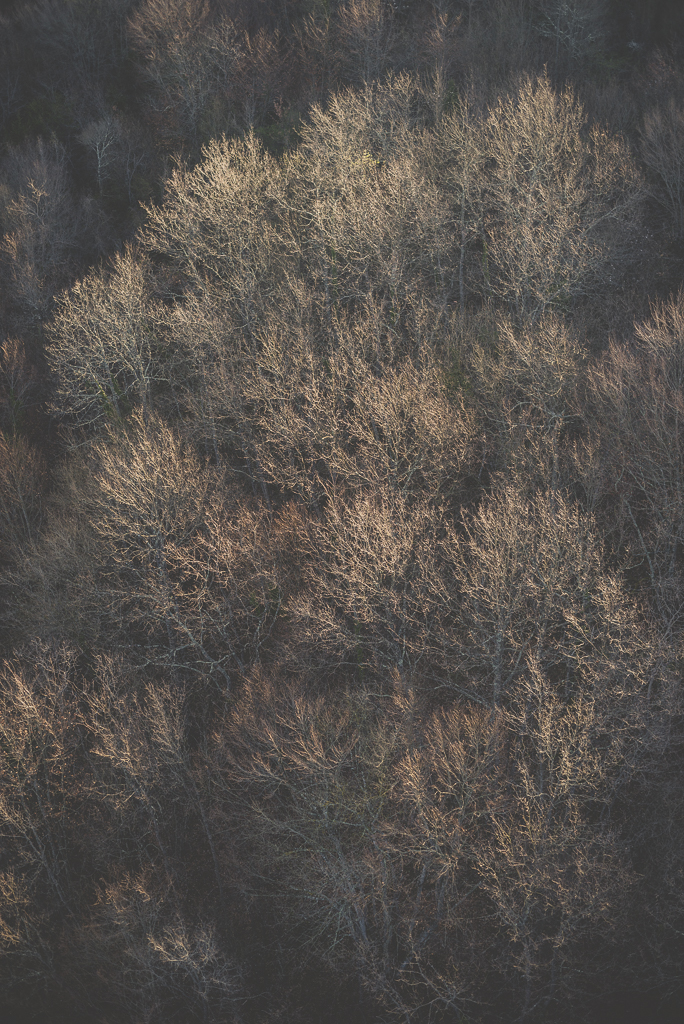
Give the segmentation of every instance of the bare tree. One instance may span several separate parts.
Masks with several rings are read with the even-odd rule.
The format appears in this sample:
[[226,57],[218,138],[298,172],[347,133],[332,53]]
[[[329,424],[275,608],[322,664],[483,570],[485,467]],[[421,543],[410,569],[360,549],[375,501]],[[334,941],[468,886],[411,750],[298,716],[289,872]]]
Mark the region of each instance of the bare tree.
[[516,95],[498,102],[488,118],[485,131],[487,157],[490,161],[483,218],[482,288],[508,302],[518,317],[538,316],[547,308],[566,304],[600,282],[610,281],[630,259],[630,244],[644,188],[624,142],[594,127],[586,134],[583,109],[570,91],[556,93],[546,78],[524,81]]
[[[91,735],[89,758],[93,790],[110,809],[113,816],[112,829],[133,838],[142,863],[163,871],[168,885],[175,881],[183,868],[173,860],[172,850],[179,846],[179,835],[199,824],[201,840],[209,851],[216,890],[220,897],[223,888],[222,868],[219,862],[216,836],[211,824],[210,801],[211,786],[201,756],[192,756],[187,733],[186,694],[178,687],[157,683],[144,687],[139,696],[124,691],[121,684],[127,673],[126,666],[101,658],[98,668],[98,687],[87,692],[84,725]],[[156,850],[151,852],[148,837],[154,836]],[[107,856],[102,848],[100,856]]]
[[604,568],[596,525],[577,507],[557,493],[540,493],[528,501],[512,488],[488,498],[466,524],[466,542],[460,547],[456,575],[460,592],[459,617],[463,629],[462,644],[453,661],[453,682],[457,689],[490,706],[506,705],[530,656],[537,659],[543,672],[553,675],[568,696],[577,690],[608,687],[632,691],[649,682],[653,655],[650,641],[637,626],[636,616],[620,582]]
[[626,842],[615,831],[595,822],[595,807],[610,808],[626,779],[639,770],[640,750],[647,728],[633,693],[616,696],[601,688],[581,691],[569,702],[532,655],[517,682],[505,719],[510,744],[508,767],[511,803],[509,813],[494,814],[488,847],[478,857],[478,867],[506,939],[502,958],[518,976],[517,995],[522,1020],[549,1013],[549,1006],[577,999],[575,975],[580,970],[586,984],[600,986],[602,973],[615,967],[619,953],[611,939],[614,928],[628,918],[630,894],[636,883]]
[[684,145],[681,140],[684,127],[684,108],[671,96],[665,108],[657,107],[645,116],[640,135],[642,158],[653,175],[655,187],[652,194],[668,213],[671,218],[673,234],[680,239],[684,233]]
[[0,266],[4,271],[4,285],[11,302],[16,305],[20,320],[34,327],[46,317],[54,292],[66,284],[74,270],[77,253],[90,250],[99,227],[97,213],[87,201],[77,202],[72,194],[65,150],[58,142],[47,143],[40,139],[20,150],[11,150],[3,162],[1,173],[9,189],[2,218],[3,236],[0,240]]
[[81,929],[75,931],[72,939],[85,965],[105,982],[107,998],[131,1019],[160,1024],[172,1013],[181,1013],[209,1024],[218,1024],[236,1011],[241,995],[240,964],[222,949],[213,924],[208,921],[194,921],[175,906],[168,887],[147,870],[135,873],[120,871],[101,881],[93,909]]
[[267,294],[281,278],[286,250],[277,220],[269,213],[282,194],[282,167],[264,151],[258,140],[251,134],[244,140],[214,140],[204,149],[204,161],[193,170],[177,169],[167,181],[164,206],[147,208],[148,217],[142,237],[144,247],[154,253],[162,253],[181,269],[195,288],[202,291],[209,286],[218,287],[236,313],[242,329],[248,334],[260,317]]
[[[251,680],[217,750],[217,768],[236,815],[235,840],[256,867],[253,879],[245,883],[258,892],[261,878],[266,879],[284,923],[301,937],[295,956],[355,975],[391,1019],[405,1020],[420,1005],[428,1005],[438,1017],[476,1005],[482,978],[478,963],[478,930],[472,918],[484,909],[474,898],[480,885],[467,866],[478,818],[496,788],[497,731],[481,715],[466,721],[456,712],[419,725],[418,704],[412,692],[380,698],[369,692],[315,698],[259,677]],[[451,802],[448,814],[440,814],[441,799]]]
[[349,502],[330,496],[323,523],[313,523],[310,529],[310,554],[304,573],[308,588],[288,603],[293,627],[290,645],[299,663],[359,670],[361,677],[370,671],[381,676],[393,671],[409,681],[422,675],[442,677],[453,637],[451,616],[452,586],[455,539],[446,522],[423,501],[408,502],[385,487],[377,489],[375,497],[361,496]]
[[437,149],[430,134],[421,132],[431,117],[435,98],[411,76],[404,74],[390,78],[383,85],[367,84],[357,92],[350,91],[333,96],[324,110],[314,106],[304,134],[301,158],[292,169],[298,173],[292,187],[299,198],[306,259],[317,288],[323,292],[330,312],[351,304],[360,291],[389,297],[395,321],[400,319],[403,296],[414,290],[437,291],[442,304],[448,302],[455,283],[450,257],[453,232],[453,218],[435,157]]
[[654,305],[650,319],[637,325],[631,346],[614,344],[602,362],[591,369],[591,384],[595,399],[593,418],[602,453],[604,503],[607,489],[618,495],[617,525],[630,550],[633,563],[649,582],[652,597],[668,633],[680,626],[684,609],[679,555],[684,525],[684,492],[682,488],[682,417],[684,408],[684,297],[682,293]]
[[101,544],[102,593],[121,641],[130,648],[132,624],[141,631],[134,647],[143,661],[211,679],[220,689],[230,689],[232,672],[257,659],[279,613],[281,601],[276,552],[270,549],[267,517],[240,504],[238,496],[225,487],[222,471],[204,465],[174,431],[152,418],[146,425],[138,413],[126,427],[110,433],[109,439],[94,446],[95,487],[81,497]]
[[471,340],[461,359],[474,389],[478,410],[487,425],[485,448],[489,463],[524,492],[533,495],[539,488],[553,491],[574,485],[576,468],[568,440],[568,432],[580,422],[581,408],[580,392],[587,355],[578,333],[556,315],[546,314],[536,323],[517,328],[510,320],[486,313],[481,318],[480,338]]
[[0,942],[4,961],[9,961],[11,986],[53,983],[59,968],[55,938],[76,915],[80,896],[71,858],[85,803],[83,790],[67,781],[73,779],[80,748],[80,734],[72,713],[74,708],[70,677],[73,658],[66,652],[55,652],[34,644],[28,666],[17,662],[2,665],[0,744],[0,829],[5,853],[0,882],[3,898],[0,914]]
[[0,434],[0,549],[3,561],[11,563],[19,559],[22,548],[36,540],[43,523],[47,473],[43,458],[20,435],[8,439]]
[[96,170],[99,194],[103,195],[104,185],[111,172],[112,165],[115,161],[121,133],[117,119],[111,114],[99,120],[91,122],[84,128],[79,137],[79,141],[94,153],[96,161]]
[[571,69],[576,72],[585,69],[595,55],[599,53],[605,42],[608,14],[608,4],[602,0],[538,0],[537,5],[540,22],[538,30],[541,35],[551,39],[554,46],[554,76],[561,77]]
[[157,316],[154,302],[148,297],[146,263],[131,248],[123,254],[115,256],[110,271],[95,273],[75,284],[71,291],[61,296],[51,325],[48,357],[57,377],[58,411],[72,417],[78,427],[88,429],[101,427],[108,419],[121,419],[137,403],[145,419],[151,412],[155,391],[168,374],[159,356],[155,335]]
[[337,34],[348,68],[349,77],[355,82],[368,83],[383,76],[386,71],[392,67],[396,42],[391,7],[380,0],[350,0],[337,12]]
[[30,412],[38,403],[40,395],[39,379],[36,367],[29,354],[30,350],[26,343],[18,338],[7,338],[0,345],[0,421],[5,429],[15,437],[21,430],[29,432],[31,424]]
[[444,181],[455,193],[455,218],[458,234],[458,296],[461,308],[465,308],[466,288],[466,274],[470,278],[472,272],[470,263],[467,259],[478,236],[482,204],[483,172],[485,152],[476,114],[472,111],[466,93],[456,110],[439,121],[437,131],[438,145],[441,149],[440,157],[444,164]]
[[[227,129],[230,123],[226,100],[234,90],[236,77],[242,60],[242,39],[229,19],[217,21],[212,17],[210,4],[205,0],[176,0],[172,3],[147,0],[129,18],[129,33],[133,48],[137,53],[146,77],[154,87],[153,112],[160,121],[160,133],[167,143],[189,142],[195,146],[202,143],[213,128],[216,134]],[[212,124],[213,107],[223,107],[224,125]]]
[[309,15],[297,30],[298,61],[306,80],[310,83],[309,88],[313,101],[319,104],[323,104],[331,88],[337,81],[340,69],[341,57],[340,51],[336,43],[333,21],[328,10],[322,9]]

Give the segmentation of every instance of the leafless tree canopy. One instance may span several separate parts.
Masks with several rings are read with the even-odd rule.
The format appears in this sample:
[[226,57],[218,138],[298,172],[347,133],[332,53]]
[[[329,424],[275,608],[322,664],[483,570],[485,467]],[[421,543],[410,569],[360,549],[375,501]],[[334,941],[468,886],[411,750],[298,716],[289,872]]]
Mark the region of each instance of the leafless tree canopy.
[[684,16],[669,0],[135,0],[14,0],[0,16],[0,1019],[108,1024],[544,1024],[680,1023],[684,1001],[684,774],[682,761],[684,602]]

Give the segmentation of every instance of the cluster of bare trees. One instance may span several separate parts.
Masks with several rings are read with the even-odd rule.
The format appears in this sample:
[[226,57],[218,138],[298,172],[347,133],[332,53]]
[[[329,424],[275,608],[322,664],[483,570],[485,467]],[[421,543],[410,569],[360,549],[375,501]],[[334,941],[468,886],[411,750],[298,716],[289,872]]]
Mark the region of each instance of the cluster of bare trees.
[[239,959],[228,957],[216,934],[216,925],[199,906],[179,902],[176,826],[186,829],[196,849],[195,821],[211,854],[216,855],[201,759],[196,765],[184,747],[185,719],[178,691],[124,692],[121,665],[112,660],[97,663],[95,687],[85,686],[74,656],[63,650],[55,654],[35,648],[31,670],[8,664],[2,680],[2,758],[4,785],[0,807],[3,835],[13,847],[12,865],[2,873],[3,908],[0,925],[7,982],[19,975],[41,990],[56,988],[66,1003],[86,972],[93,980],[92,996],[113,998],[131,1019],[159,1019],[158,1014],[185,1013],[193,1019],[223,1020],[241,998]]
[[[91,607],[85,662],[34,648],[6,671],[7,785],[3,806],[5,835],[14,851],[3,929],[9,980],[36,978],[47,988],[89,972],[126,1013],[157,1020],[170,1011],[214,1019],[242,1013],[251,957],[266,949],[274,974],[302,969],[358,978],[369,1012],[403,1020],[408,1016],[545,1019],[564,1005],[576,1013],[608,984],[649,984],[656,966],[664,992],[676,987],[676,951],[665,937],[679,925],[680,830],[676,789],[679,618],[675,515],[678,299],[637,327],[631,356],[615,347],[591,368],[569,329],[551,318],[521,330],[500,319],[493,336],[468,349],[469,399],[430,363],[363,364],[376,406],[363,415],[363,373],[357,369],[339,407],[333,353],[248,345],[234,356],[240,415],[229,405],[219,418],[216,451],[192,421],[208,406],[202,395],[172,427],[132,392],[133,413],[102,408],[103,426],[77,456],[48,530],[7,584],[30,591],[14,629],[55,631],[55,623],[39,604],[40,568],[54,571],[54,531],[84,531],[77,579],[60,599]],[[422,470],[421,447],[447,431],[444,401],[451,413],[450,461]],[[489,445],[498,447],[489,487],[467,485]],[[583,415],[586,434],[574,437],[567,424]],[[343,344],[337,355],[342,371],[355,366]],[[615,439],[629,425],[635,440],[622,448]],[[617,543],[625,555],[621,568],[608,565]],[[250,430],[250,447],[240,447],[237,423]],[[588,390],[584,406],[572,406],[580,382]],[[71,439],[93,436],[88,417]],[[668,464],[656,446],[670,437]],[[629,402],[630,387],[653,395]],[[482,337],[491,321],[470,325]]]
[[0,273],[0,982],[12,1012],[103,1021],[262,1024],[321,1021],[499,1024],[604,1020],[614,995],[625,992],[678,1019],[684,949],[681,648],[684,635],[684,427],[684,294],[679,289],[684,202],[682,77],[676,52],[620,49],[612,5],[581,0],[252,3],[241,0],[39,0],[0,17]]
[[[646,907],[623,812],[631,812],[635,785],[657,786],[660,762],[677,748],[665,721],[678,705],[671,672],[661,666],[655,691],[648,693],[645,679],[604,672],[570,682],[531,652],[499,705],[439,696],[428,679],[390,671],[380,689],[367,674],[350,687],[332,686],[317,694],[313,679],[256,667],[242,674],[238,692],[205,691],[201,703],[174,675],[151,683],[119,658],[99,657],[88,664],[73,654],[34,647],[29,658],[5,666],[2,693],[2,833],[12,849],[11,866],[1,874],[4,979],[73,999],[85,980],[92,998],[112,1002],[133,1019],[161,1020],[169,1013],[202,1020],[244,1019],[251,955],[287,974],[303,967],[358,978],[368,1004],[391,1020],[429,1012],[434,1017],[545,1019],[564,1005],[579,1013],[588,993],[605,985],[634,983],[634,927],[653,957],[664,929],[677,925],[677,807],[658,802],[667,843],[663,897],[674,895],[673,904]],[[673,949],[659,967],[671,987],[676,978]],[[649,652],[628,650],[626,638],[622,651],[646,672]]]
[[[645,190],[624,142],[597,129],[589,132],[581,105],[569,91],[558,96],[547,79],[524,81],[512,95],[484,112],[465,97],[452,113],[440,113],[437,91],[406,75],[334,97],[325,109],[314,107],[299,150],[277,168],[252,135],[246,142],[211,142],[199,167],[171,175],[164,207],[150,209],[145,244],[179,263],[194,282],[207,277],[231,284],[230,292],[244,297],[239,315],[250,323],[259,312],[253,296],[255,276],[280,284],[293,258],[300,259],[300,274],[324,297],[328,311],[347,306],[364,291],[387,298],[397,318],[404,294],[420,289],[442,304],[476,295],[500,299],[519,317],[534,317],[554,306],[565,306],[614,277],[616,284],[631,258]],[[258,288],[260,301],[268,300],[268,289]]]

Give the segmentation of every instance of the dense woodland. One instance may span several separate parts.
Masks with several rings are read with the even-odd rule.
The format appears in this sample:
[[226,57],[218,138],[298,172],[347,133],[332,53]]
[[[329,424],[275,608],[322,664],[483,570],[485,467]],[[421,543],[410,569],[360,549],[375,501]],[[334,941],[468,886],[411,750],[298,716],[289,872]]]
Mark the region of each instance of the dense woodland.
[[684,7],[674,0],[13,0],[0,13],[0,1021],[50,1024],[541,1024],[682,1021],[684,936]]

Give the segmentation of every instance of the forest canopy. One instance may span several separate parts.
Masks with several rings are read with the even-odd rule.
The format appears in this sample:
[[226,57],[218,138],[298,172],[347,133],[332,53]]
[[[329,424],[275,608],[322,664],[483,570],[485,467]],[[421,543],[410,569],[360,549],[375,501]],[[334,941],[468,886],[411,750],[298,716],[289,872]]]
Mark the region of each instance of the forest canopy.
[[615,4],[607,0],[281,0],[14,0],[0,12],[0,977],[10,1021],[213,1024],[391,1024],[492,1024],[679,1020],[683,1003],[684,862],[682,642],[684,638],[684,21],[677,3]]

